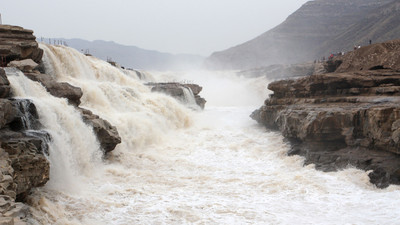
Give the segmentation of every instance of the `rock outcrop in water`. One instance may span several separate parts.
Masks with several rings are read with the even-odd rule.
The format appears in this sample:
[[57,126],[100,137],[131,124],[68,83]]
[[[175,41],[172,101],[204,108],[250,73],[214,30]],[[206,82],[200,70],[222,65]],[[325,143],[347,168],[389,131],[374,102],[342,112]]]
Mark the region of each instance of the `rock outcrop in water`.
[[252,113],[251,117],[267,127],[280,130],[291,142],[293,147],[289,154],[298,154],[306,157],[305,164],[315,164],[317,169],[328,171],[336,170],[351,165],[369,171],[370,181],[380,187],[386,187],[390,184],[400,184],[400,73],[398,59],[398,50],[400,46],[400,41],[392,41],[385,43],[364,47],[335,60],[340,61],[335,73],[313,75],[295,80],[283,80],[270,83],[268,88],[274,92],[261,108]]
[[93,129],[100,143],[101,148],[103,149],[105,153],[112,152],[110,151],[114,150],[117,144],[121,143],[121,139],[115,126],[113,126],[107,121],[94,114],[89,110],[81,108],[77,108],[81,111],[83,119],[86,123],[93,127]]
[[190,96],[185,96],[185,89],[190,89],[193,95],[196,104],[202,109],[204,109],[206,101],[206,100],[199,95],[202,89],[202,87],[196,84],[184,84],[172,82],[170,83],[148,83],[147,85],[152,87],[151,91],[164,93],[173,97],[185,103]]

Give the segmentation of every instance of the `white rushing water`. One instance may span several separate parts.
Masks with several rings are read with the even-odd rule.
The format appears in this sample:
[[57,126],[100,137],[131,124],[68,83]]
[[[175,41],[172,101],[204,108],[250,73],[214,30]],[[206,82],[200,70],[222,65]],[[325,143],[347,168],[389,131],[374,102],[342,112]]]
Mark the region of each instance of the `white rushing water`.
[[76,111],[63,100],[51,97],[42,86],[21,76],[9,76],[14,92],[19,97],[30,96],[38,109],[42,122],[54,139],[50,149],[51,179],[46,186],[35,191],[30,200],[33,210],[31,222],[35,224],[240,224],[399,224],[400,188],[395,185],[383,190],[377,189],[369,183],[367,173],[351,168],[335,173],[325,173],[314,170],[313,166],[303,167],[303,158],[296,156],[286,157],[288,146],[279,133],[268,131],[249,118],[250,112],[260,106],[268,93],[265,89],[267,82],[264,78],[241,78],[227,72],[214,72],[162,73],[153,75],[155,80],[176,79],[189,80],[204,86],[201,95],[208,100],[205,111],[197,112],[189,110],[173,99],[164,95],[151,93],[134,74],[124,72],[92,57],[87,57],[74,50],[65,47],[41,46],[45,51],[46,70],[57,79],[81,87],[84,93],[81,106],[91,110],[117,127],[123,142],[112,153],[110,159],[102,161],[98,144],[90,128],[83,123]]

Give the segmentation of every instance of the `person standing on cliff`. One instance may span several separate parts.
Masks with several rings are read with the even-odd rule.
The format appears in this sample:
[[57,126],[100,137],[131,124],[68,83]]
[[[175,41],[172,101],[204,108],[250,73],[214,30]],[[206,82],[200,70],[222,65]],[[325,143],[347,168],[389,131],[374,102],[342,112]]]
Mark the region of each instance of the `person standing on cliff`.
[[369,40],[369,45],[373,44],[372,43],[372,40]]

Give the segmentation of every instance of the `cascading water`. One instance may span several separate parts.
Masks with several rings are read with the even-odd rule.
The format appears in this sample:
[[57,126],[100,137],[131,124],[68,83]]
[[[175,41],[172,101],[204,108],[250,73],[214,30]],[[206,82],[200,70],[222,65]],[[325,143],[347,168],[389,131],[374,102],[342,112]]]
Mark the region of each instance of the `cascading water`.
[[[91,174],[94,170],[96,163],[101,162],[101,152],[97,141],[93,133],[92,129],[83,122],[80,114],[72,106],[68,105],[66,99],[62,99],[51,96],[39,83],[29,80],[22,72],[6,70],[7,75],[10,81],[13,93],[16,97],[29,98],[36,106],[42,125],[52,138],[49,144],[50,153],[49,158],[51,165],[51,172],[48,187],[56,189],[74,189],[73,182],[79,182],[79,176],[83,174]],[[32,131],[30,135],[36,135]]]
[[194,109],[199,110],[200,110],[200,108],[197,104],[195,98],[195,97],[191,89],[187,87],[181,87],[184,94],[184,98],[183,100],[184,104],[185,104]]
[[[98,145],[89,128],[85,126],[73,108],[66,101],[50,97],[41,86],[18,76],[10,79],[14,88],[20,97],[30,96],[37,107],[42,122],[54,139],[50,154],[52,166],[72,170],[70,180],[63,180],[63,174],[52,174],[50,183],[35,191],[30,202],[33,207],[32,223],[41,224],[247,224],[396,224],[400,219],[398,212],[400,205],[400,188],[396,185],[380,191],[369,183],[367,173],[351,168],[335,173],[325,173],[315,170],[312,165],[303,168],[303,158],[296,156],[287,157],[288,147],[280,134],[266,131],[249,118],[249,114],[262,103],[267,94],[265,87],[267,81],[263,78],[249,79],[235,76],[230,73],[191,72],[179,75],[180,79],[191,80],[203,86],[202,94],[208,101],[205,112],[192,112],[183,107],[176,101],[164,95],[153,93],[137,79],[95,58],[85,56],[66,47],[41,46],[45,51],[46,71],[57,79],[81,87],[84,93],[82,105],[111,122],[119,131],[123,143],[118,146],[109,160],[102,162],[97,154]],[[162,79],[171,75],[158,74],[155,78]],[[58,143],[58,136],[64,142]],[[57,166],[56,162],[66,164]]]

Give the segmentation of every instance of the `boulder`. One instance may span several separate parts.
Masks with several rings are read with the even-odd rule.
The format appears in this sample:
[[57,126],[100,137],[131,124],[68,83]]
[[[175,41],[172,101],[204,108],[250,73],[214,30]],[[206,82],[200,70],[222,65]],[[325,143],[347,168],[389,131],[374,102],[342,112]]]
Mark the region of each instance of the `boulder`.
[[202,87],[196,84],[184,84],[182,85],[191,89],[193,94],[196,96],[197,95],[202,91]]
[[190,102],[191,101],[186,98],[189,97],[185,95],[185,89],[186,89],[190,90],[193,94],[194,100],[197,105],[202,109],[204,109],[206,101],[205,99],[199,96],[200,91],[201,93],[202,87],[196,84],[184,84],[173,82],[169,82],[171,83],[147,83],[146,85],[150,86],[152,92],[158,92],[163,93],[175,98],[180,101],[184,103]]
[[22,27],[6,25],[0,25],[0,54],[5,60],[7,64],[14,60],[18,60],[31,59],[37,63],[40,62],[43,55],[43,50],[39,48],[32,30],[23,29]]
[[80,98],[82,97],[83,93],[81,89],[82,88],[72,86],[68,83],[64,82],[58,82],[50,76],[46,74],[36,73],[24,73],[28,78],[34,81],[40,82],[46,89],[49,93],[56,97],[64,98],[68,99],[68,102],[73,105],[78,106],[80,103]]
[[47,152],[43,138],[31,136],[20,132],[15,132],[7,130],[0,130],[0,139],[1,147],[8,155],[11,162],[11,165],[14,171],[13,176],[13,181],[16,185],[16,194],[17,200],[24,200],[32,188],[43,186],[49,179],[49,172],[50,170],[49,163],[43,153]]
[[13,67],[17,68],[23,72],[31,72],[36,68],[37,68],[39,64],[38,64],[31,59],[27,59],[23,60],[15,60],[10,62],[7,66],[9,67]]
[[10,87],[10,83],[6,75],[5,71],[1,68],[0,69],[0,98],[6,98],[10,97],[10,92],[11,88]]
[[12,101],[5,99],[0,99],[0,129],[4,127],[8,124],[12,122],[15,118],[17,114],[17,111],[14,106],[12,102]]
[[22,203],[18,203],[14,202],[14,199],[12,199],[8,196],[4,195],[0,195],[0,224],[3,225],[8,225],[8,224],[12,225],[19,224],[23,225],[28,224],[27,222],[27,218],[26,218],[29,213],[29,207],[26,205]]
[[116,145],[120,143],[121,143],[121,139],[115,126],[113,126],[107,121],[94,114],[89,110],[81,108],[77,108],[81,111],[83,119],[86,123],[93,127],[94,132],[96,135],[101,147],[104,151],[106,153],[110,152],[115,149]]
[[4,149],[0,148],[0,166],[1,164],[0,171],[0,195],[5,195],[14,200],[16,199],[16,194],[17,184],[15,183],[13,178],[14,174],[14,170],[11,165],[11,159],[10,159],[8,154]]

